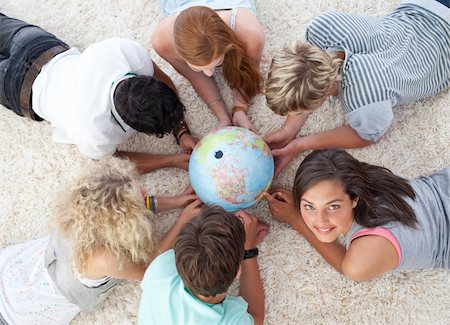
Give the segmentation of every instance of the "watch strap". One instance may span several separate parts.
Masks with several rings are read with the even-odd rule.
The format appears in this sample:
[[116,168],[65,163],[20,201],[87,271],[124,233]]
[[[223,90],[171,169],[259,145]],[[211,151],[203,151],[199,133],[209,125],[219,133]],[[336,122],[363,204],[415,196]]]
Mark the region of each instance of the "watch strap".
[[244,250],[244,255],[243,259],[245,259],[243,260],[255,257],[257,257],[259,253],[259,251],[257,247],[254,248],[249,250]]

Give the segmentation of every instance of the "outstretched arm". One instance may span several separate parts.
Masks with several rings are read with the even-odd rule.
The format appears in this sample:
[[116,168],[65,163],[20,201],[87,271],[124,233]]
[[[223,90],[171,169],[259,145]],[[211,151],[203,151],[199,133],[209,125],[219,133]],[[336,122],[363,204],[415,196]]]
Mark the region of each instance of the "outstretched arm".
[[303,137],[299,137],[291,141],[288,145],[281,149],[276,149],[272,152],[276,160],[275,175],[278,175],[296,155],[308,150],[312,150],[330,148],[341,148],[345,149],[356,148],[361,148],[372,144],[375,142],[362,139],[354,129],[348,125],[343,126],[326,131]]
[[[179,128],[183,122],[186,127],[188,131],[181,134],[183,135],[177,137],[177,135],[175,132],[174,134],[179,144],[186,153],[190,153],[193,149],[197,143],[197,139],[193,137],[190,133],[184,118],[177,127]],[[163,82],[167,85],[178,95],[176,88],[169,76],[162,71],[154,62],[153,65],[155,70],[154,74],[154,78]]]
[[198,215],[200,211],[200,207],[203,203],[199,200],[201,199],[197,199],[185,207],[181,214],[175,223],[171,228],[166,234],[160,244],[159,249],[158,255],[163,253],[172,248],[173,248],[176,238],[179,233],[184,225]]
[[319,241],[312,231],[306,225],[302,218],[299,210],[294,207],[292,193],[291,191],[280,188],[274,190],[272,194],[265,193],[272,215],[279,220],[287,223],[307,240],[329,264],[339,272],[356,281],[366,281],[374,278],[384,273],[394,269],[398,263],[398,256],[394,247],[386,238],[379,236],[371,235],[360,237],[352,241],[348,250],[341,244],[337,241],[326,243]]
[[168,167],[174,167],[181,168],[186,170],[188,169],[189,157],[190,155],[185,153],[172,155],[152,154],[138,152],[120,151],[115,152],[115,156],[123,158],[123,156],[127,158],[135,164],[137,169],[141,173],[145,173],[150,172],[157,169]]
[[[243,45],[246,54],[259,70],[263,50],[265,42],[265,35],[262,27],[255,15],[249,9],[240,8],[237,16],[235,30],[235,34],[238,39]],[[254,131],[253,127],[245,111],[237,111],[232,117],[233,121],[233,125],[244,127]],[[241,97],[239,93],[235,88],[233,91],[233,107],[244,107],[248,108],[249,103]]]
[[288,115],[284,124],[282,128],[268,134],[264,138],[264,139],[271,149],[279,149],[284,147],[296,137],[301,128],[304,124],[310,113],[308,112],[303,112],[299,114]]
[[[257,257],[244,259],[241,264],[240,287],[240,294],[248,304],[248,313],[253,316],[254,324],[262,325],[264,320],[264,293],[258,265]],[[268,229],[268,225],[259,223],[257,218],[249,214],[242,210],[239,210],[236,214],[243,222],[245,230],[245,240],[244,249],[249,250],[255,248],[260,241],[262,241]]]
[[286,189],[280,188],[273,190],[272,195],[266,192],[265,196],[268,201],[270,210],[272,216],[279,220],[287,223],[300,234],[321,254],[324,259],[338,271],[342,273],[342,264],[346,251],[345,247],[338,242],[326,243],[320,242],[303,221],[299,210],[294,207],[292,192]]

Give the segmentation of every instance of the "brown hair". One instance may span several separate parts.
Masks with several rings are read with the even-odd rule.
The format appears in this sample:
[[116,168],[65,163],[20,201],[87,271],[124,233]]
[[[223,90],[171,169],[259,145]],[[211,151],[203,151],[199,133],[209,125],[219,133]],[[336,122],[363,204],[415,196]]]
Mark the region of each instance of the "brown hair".
[[241,221],[231,213],[219,207],[208,207],[206,206],[201,209],[199,216],[195,218],[185,225],[177,237],[174,246],[177,270],[185,286],[194,294],[198,294],[208,297],[226,292],[232,283],[236,276],[243,258],[245,237],[244,227]]
[[223,69],[223,74],[230,87],[237,90],[243,98],[247,101],[252,97],[261,92],[262,77],[259,71],[259,67],[246,55],[243,45],[237,38],[232,30],[225,23],[215,11],[207,7],[201,6],[195,6],[182,11],[176,19],[174,25],[174,37],[176,50],[189,63],[200,66],[204,66],[209,64],[215,59],[224,54]]
[[389,170],[383,167],[372,165],[359,161],[343,150],[333,149],[315,150],[304,158],[298,169],[295,178],[293,192],[295,205],[300,209],[300,200],[305,191],[322,181],[329,180],[337,181],[351,199],[359,198],[355,211],[355,220],[358,224],[368,227],[377,227],[392,221],[397,221],[405,225],[416,228],[417,219],[410,205],[406,202],[406,198],[415,199],[415,193],[407,180],[395,175]]
[[278,51],[273,58],[268,74],[265,93],[268,106],[271,110],[280,115],[286,115],[290,112],[300,112],[306,110],[314,110],[333,85],[341,79],[340,72],[343,60],[334,53],[329,53],[307,43],[295,42]]

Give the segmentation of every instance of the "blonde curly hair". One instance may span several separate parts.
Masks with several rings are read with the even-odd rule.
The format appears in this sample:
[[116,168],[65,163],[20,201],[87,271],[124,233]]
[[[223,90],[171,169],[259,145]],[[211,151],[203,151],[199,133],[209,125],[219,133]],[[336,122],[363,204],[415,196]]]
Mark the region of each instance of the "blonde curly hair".
[[151,256],[156,248],[156,242],[153,236],[152,225],[149,219],[154,216],[146,208],[138,186],[139,176],[133,164],[128,161],[110,157],[107,161],[97,162],[96,166],[83,175],[69,191],[65,193],[57,206],[53,225],[58,229],[59,233],[70,241],[75,266],[80,272],[86,269],[88,259],[106,248],[116,256],[119,270],[126,263],[130,261],[139,264],[148,264]]
[[277,51],[273,59],[269,70],[265,93],[268,107],[278,115],[286,115],[292,112],[313,111],[323,100],[332,86],[341,80],[340,70],[342,66],[343,60],[334,53],[325,51],[308,43],[299,42],[295,42],[291,44],[284,46],[281,50]]

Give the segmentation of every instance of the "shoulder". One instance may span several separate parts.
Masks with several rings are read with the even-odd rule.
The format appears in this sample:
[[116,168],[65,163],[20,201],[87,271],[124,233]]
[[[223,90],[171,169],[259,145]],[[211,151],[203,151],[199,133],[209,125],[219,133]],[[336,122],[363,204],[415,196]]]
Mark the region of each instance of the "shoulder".
[[242,44],[244,48],[247,55],[253,58],[259,62],[263,49],[265,42],[265,35],[262,27],[255,15],[249,10],[245,8],[239,8],[236,18],[236,25],[234,31],[236,37]]
[[94,43],[86,48],[85,52],[88,51],[95,49],[95,50],[106,49],[123,49],[121,50],[127,49],[142,50],[146,52],[145,48],[139,43],[137,41],[118,37],[113,37],[105,40]]
[[241,325],[249,324],[253,325],[254,323],[253,317],[248,313],[248,304],[241,296],[237,296],[227,295],[227,296],[223,303],[225,308],[223,309],[227,312],[223,316],[224,323],[229,324],[237,324]]
[[156,28],[152,34],[151,38],[151,42],[152,46],[158,54],[164,57],[170,55],[176,55],[174,44],[173,31],[174,27],[174,23],[176,19],[177,15],[171,15],[163,20]]
[[152,262],[147,269],[145,273],[143,282],[146,281],[150,281],[151,278],[168,277],[179,277],[176,267],[174,250],[172,249],[163,253],[155,258]]
[[366,235],[357,238],[352,241],[348,248],[342,263],[342,272],[348,277],[356,281],[366,281],[376,277],[394,269],[397,267],[399,261],[399,257],[396,249],[390,240],[382,236],[376,235]]

